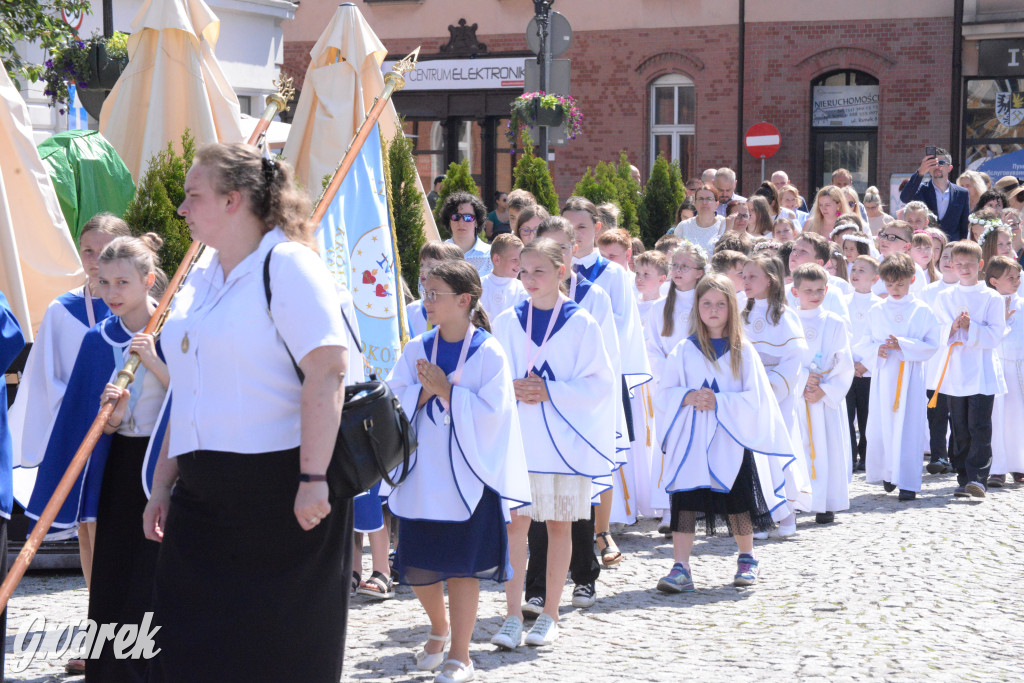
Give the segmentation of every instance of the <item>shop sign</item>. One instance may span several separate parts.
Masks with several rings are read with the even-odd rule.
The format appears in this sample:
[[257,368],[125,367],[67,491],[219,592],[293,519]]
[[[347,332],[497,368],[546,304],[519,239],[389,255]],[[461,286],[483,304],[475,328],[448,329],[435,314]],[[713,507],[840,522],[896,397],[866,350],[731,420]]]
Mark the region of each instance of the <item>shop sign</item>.
[[978,45],[978,74],[983,75],[1024,75],[1024,39],[981,40]]
[[[489,89],[522,89],[524,85],[524,57],[513,57],[427,60],[420,61],[415,70],[405,75],[406,85],[404,90],[466,90]],[[392,59],[383,63],[382,68],[386,74],[396,62]]]
[[816,127],[878,127],[879,85],[865,85],[863,86],[814,86],[813,92],[812,125]]

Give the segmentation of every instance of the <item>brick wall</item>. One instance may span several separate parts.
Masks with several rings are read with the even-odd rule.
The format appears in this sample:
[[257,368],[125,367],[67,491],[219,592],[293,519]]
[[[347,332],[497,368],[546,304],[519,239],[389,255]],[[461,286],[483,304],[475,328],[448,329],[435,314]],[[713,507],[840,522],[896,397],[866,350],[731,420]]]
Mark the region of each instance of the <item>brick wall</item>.
[[[878,77],[881,95],[876,178],[885,198],[889,174],[915,170],[926,144],[950,147],[950,56],[953,46],[951,17],[913,20],[753,23],[746,26],[746,51],[744,128],[764,119],[776,125],[783,135],[783,148],[768,163],[767,172],[782,168],[805,193],[809,185],[811,79],[835,69],[859,69]],[[737,29],[736,25],[575,33],[573,47],[563,56],[572,59],[572,89],[585,115],[584,135],[563,147],[555,147],[556,161],[551,165],[557,191],[564,199],[587,167],[603,160],[615,160],[624,148],[645,176],[650,163],[648,133],[650,83],[663,74],[680,73],[694,80],[697,96],[695,170],[726,165],[737,168]],[[312,43],[285,43],[285,69],[301,78],[307,66]],[[404,54],[422,43],[424,54],[435,54],[448,37],[425,38],[421,41],[383,39],[393,55]],[[526,49],[524,36],[520,34],[479,36],[492,53]],[[745,154],[741,190],[752,191],[760,182],[760,162]]]

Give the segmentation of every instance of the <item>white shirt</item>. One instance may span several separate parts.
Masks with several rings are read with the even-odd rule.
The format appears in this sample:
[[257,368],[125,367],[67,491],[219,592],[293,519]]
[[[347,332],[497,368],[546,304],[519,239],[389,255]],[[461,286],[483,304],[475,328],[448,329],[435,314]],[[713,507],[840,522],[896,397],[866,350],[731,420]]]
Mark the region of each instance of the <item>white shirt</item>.
[[492,321],[502,312],[529,298],[521,282],[515,278],[501,277],[492,272],[481,278],[482,290],[480,302],[490,321]]
[[[472,248],[465,252],[464,256],[465,260],[471,263],[477,270],[481,278],[492,272],[493,266],[490,257],[491,246],[477,237],[475,243]],[[453,239],[448,239],[446,243],[454,243]]]
[[698,226],[696,217],[681,221],[674,230],[674,235],[679,238],[701,246],[705,251],[709,260],[713,250],[713,244],[725,231],[726,227],[725,218],[718,216],[712,226],[706,228]]
[[[217,252],[199,263],[175,300],[175,304],[161,336],[171,380],[170,457],[202,449],[241,453],[263,453],[294,448],[300,444],[300,384],[284,343],[299,363],[311,350],[324,346],[348,347],[350,342],[341,314],[341,304],[335,282],[318,255],[307,247],[287,240],[279,228],[266,234],[255,251],[241,261],[225,279]],[[273,320],[268,313],[263,282],[263,263],[270,248],[279,242],[270,266]]]
[[935,183],[932,181],[932,185],[935,192],[936,204],[936,212],[939,219],[941,220],[947,211],[951,195],[951,188],[949,183],[947,182],[945,191],[940,191]]

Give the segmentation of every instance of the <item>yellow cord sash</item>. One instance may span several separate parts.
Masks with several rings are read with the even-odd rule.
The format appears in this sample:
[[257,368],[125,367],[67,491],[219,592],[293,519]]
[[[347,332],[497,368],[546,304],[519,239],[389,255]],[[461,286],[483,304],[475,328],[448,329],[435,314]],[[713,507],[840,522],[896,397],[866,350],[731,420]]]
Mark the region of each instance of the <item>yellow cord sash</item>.
[[949,364],[951,355],[955,347],[964,345],[962,342],[955,342],[949,346],[949,347],[940,377],[932,397],[926,407],[933,409],[936,407],[939,393]]
[[902,384],[904,373],[905,361],[900,360],[897,382],[896,393],[892,411],[897,413],[899,410],[900,397],[902,388]]

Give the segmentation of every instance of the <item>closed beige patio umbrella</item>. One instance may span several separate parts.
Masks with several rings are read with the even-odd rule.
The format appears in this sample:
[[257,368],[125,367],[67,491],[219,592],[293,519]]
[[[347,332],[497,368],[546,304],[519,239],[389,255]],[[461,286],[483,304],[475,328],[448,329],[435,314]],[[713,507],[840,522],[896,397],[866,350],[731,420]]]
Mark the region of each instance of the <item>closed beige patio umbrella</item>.
[[221,23],[203,0],[146,0],[134,19],[128,43],[129,63],[104,103],[100,118],[100,130],[121,156],[136,182],[145,171],[151,157],[173,142],[180,152],[180,138],[188,128],[198,145],[215,142],[242,142],[243,138],[239,124],[240,108],[237,98],[214,55]]
[[[311,51],[311,61],[306,73],[283,155],[295,168],[297,178],[309,191],[313,201],[319,198],[323,177],[334,172],[375,98],[382,91],[384,84],[381,66],[387,54],[387,50],[354,4],[346,3],[339,6]],[[398,130],[398,117],[393,103],[389,102],[379,120],[379,127],[385,141],[390,142]],[[417,187],[423,195],[424,232],[428,240],[440,240],[420,179],[416,176]]]
[[85,282],[85,274],[51,180],[36,148],[28,109],[20,93],[10,79],[4,66],[0,63],[0,209],[0,286],[20,323],[27,341],[31,341],[51,300]]

